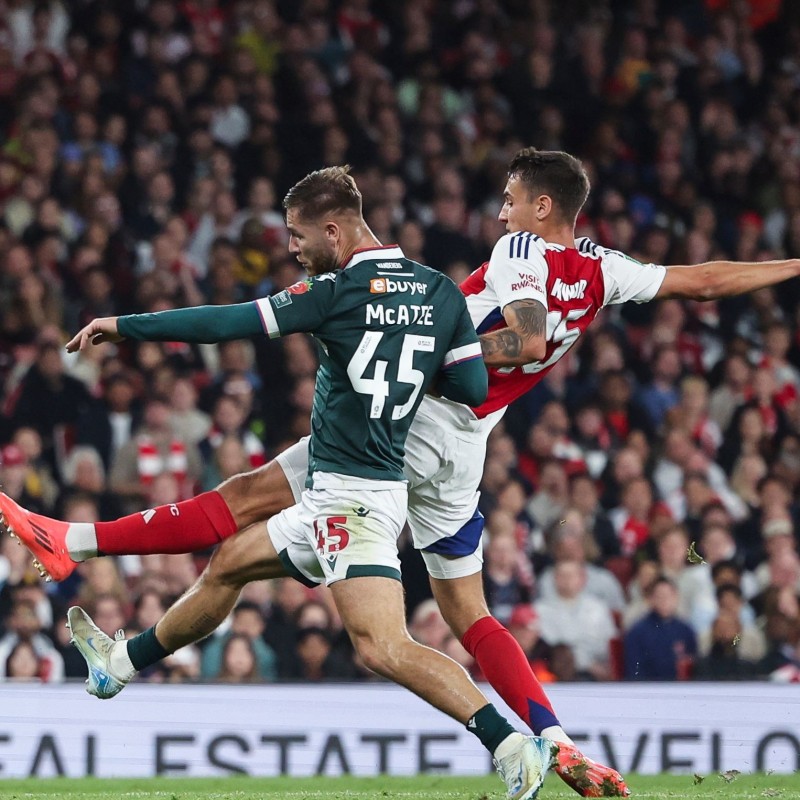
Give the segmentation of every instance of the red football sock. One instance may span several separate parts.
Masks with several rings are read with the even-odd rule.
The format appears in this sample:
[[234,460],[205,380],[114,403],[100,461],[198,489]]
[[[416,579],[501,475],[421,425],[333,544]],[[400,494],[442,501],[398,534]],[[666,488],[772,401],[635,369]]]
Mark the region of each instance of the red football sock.
[[482,618],[473,624],[462,637],[462,645],[476,660],[484,676],[513,711],[519,715],[538,736],[544,728],[560,725],[551,704],[538,680],[532,671],[524,651],[506,628],[492,616]]
[[124,517],[112,522],[95,523],[98,554],[103,555],[188,553],[209,548],[237,532],[237,525],[225,501],[217,491],[210,491],[183,502],[158,507]]

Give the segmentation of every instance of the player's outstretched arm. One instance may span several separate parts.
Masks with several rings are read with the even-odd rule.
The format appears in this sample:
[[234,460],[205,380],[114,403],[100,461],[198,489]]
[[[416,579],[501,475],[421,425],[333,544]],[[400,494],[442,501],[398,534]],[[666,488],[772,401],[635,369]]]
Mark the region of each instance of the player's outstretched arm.
[[89,344],[98,344],[103,341],[119,341],[125,338],[148,341],[177,341],[195,343],[211,343],[247,337],[264,333],[262,319],[255,302],[221,306],[205,306],[177,309],[145,314],[138,314],[98,319],[84,327],[67,345],[68,352],[85,349]]
[[546,351],[546,309],[542,303],[533,299],[521,299],[510,303],[503,308],[503,315],[508,327],[481,335],[480,339],[485,364],[490,367],[509,367],[520,366],[543,359]]
[[669,266],[662,284],[655,298],[674,298],[707,301],[747,293],[800,276],[800,259],[779,260],[781,261],[744,262],[717,261],[688,266]]

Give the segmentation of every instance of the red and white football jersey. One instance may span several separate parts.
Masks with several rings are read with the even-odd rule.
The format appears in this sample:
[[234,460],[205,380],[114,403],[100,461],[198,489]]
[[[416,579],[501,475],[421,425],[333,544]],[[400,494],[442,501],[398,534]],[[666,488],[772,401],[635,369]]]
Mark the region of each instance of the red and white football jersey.
[[586,238],[576,239],[576,249],[549,243],[532,233],[520,232],[503,236],[494,247],[490,260],[472,273],[461,285],[473,323],[480,335],[506,326],[501,310],[511,302],[523,299],[533,299],[542,303],[547,310],[546,333],[547,347],[544,359],[514,368],[489,368],[489,388],[487,400],[473,411],[479,419],[504,407],[531,389],[574,344],[604,306],[632,301],[641,303],[653,300],[666,275],[666,267],[649,264],[644,265],[618,252],[596,245]]

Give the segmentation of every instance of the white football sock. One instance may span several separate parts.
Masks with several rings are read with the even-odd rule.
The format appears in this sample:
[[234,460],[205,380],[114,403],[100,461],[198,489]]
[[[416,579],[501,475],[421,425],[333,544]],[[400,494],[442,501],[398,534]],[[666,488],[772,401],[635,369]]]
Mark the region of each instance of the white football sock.
[[494,751],[493,756],[497,761],[501,760],[520,746],[520,736],[523,740],[526,738],[524,734],[518,732],[514,732],[501,741],[501,742]]
[[573,745],[575,744],[560,726],[549,726],[541,731],[541,736],[552,741]]
[[123,640],[115,643],[111,650],[109,665],[115,677],[125,680],[129,680],[137,673],[128,654],[127,645],[127,641]]
[[90,523],[70,523],[65,537],[65,541],[70,558],[74,561],[81,562],[97,557],[98,553],[97,546],[97,538],[94,524]]

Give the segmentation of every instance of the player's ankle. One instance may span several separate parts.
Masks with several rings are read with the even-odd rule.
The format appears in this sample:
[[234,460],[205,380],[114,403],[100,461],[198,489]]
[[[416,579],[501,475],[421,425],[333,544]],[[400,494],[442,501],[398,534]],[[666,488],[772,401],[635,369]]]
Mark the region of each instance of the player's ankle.
[[131,661],[128,651],[128,642],[123,640],[115,643],[111,650],[109,661],[109,666],[114,676],[126,681],[130,680],[137,672]]
[[98,553],[97,539],[95,525],[92,523],[69,523],[65,537],[65,543],[70,558],[76,562],[82,562],[97,557]]
[[571,739],[560,726],[555,725],[543,729],[540,734],[543,737],[555,742],[567,744],[574,746],[574,743]]

